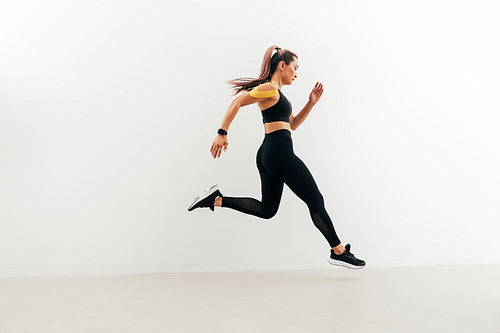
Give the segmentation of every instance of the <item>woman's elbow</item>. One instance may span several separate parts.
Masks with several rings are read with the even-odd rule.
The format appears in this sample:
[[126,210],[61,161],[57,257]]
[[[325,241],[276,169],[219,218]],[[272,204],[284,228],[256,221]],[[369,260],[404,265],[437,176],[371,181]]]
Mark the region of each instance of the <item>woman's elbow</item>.
[[238,97],[234,99],[233,99],[230,104],[230,109],[232,109],[236,111],[237,111],[242,107],[241,102],[238,98]]

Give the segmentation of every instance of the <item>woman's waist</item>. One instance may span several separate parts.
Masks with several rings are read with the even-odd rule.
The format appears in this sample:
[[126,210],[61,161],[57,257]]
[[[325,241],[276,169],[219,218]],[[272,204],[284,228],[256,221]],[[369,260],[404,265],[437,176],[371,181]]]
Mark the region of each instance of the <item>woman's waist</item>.
[[264,123],[265,135],[266,133],[266,135],[273,132],[281,129],[285,129],[291,132],[291,127],[289,123],[284,121],[272,121],[274,122]]

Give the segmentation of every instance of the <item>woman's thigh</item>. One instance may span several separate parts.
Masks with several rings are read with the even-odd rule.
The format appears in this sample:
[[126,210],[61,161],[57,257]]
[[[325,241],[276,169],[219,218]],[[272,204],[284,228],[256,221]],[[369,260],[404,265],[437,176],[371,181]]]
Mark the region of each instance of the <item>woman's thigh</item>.
[[264,210],[276,212],[278,209],[281,199],[284,185],[284,181],[268,172],[264,166],[263,159],[263,148],[261,147],[257,154],[257,166],[259,173],[261,181],[262,203]]
[[322,195],[311,173],[308,168],[302,160],[292,152],[292,153],[280,157],[273,165],[271,172],[275,177],[279,177],[291,190],[311,208],[315,210],[322,208],[324,204]]

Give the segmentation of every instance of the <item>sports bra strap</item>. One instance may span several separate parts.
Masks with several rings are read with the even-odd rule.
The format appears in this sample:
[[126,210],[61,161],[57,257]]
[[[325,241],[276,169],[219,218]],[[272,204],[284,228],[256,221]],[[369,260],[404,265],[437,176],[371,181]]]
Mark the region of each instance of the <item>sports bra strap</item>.
[[257,90],[258,86],[257,86],[249,92],[249,95],[255,98],[266,98],[274,96],[278,93],[278,89],[271,90],[265,91],[261,91]]

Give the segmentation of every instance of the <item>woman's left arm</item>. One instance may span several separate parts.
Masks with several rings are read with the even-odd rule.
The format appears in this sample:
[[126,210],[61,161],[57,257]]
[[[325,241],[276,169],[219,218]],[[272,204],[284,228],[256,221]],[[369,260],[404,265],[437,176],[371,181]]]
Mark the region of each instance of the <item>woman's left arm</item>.
[[309,114],[314,105],[319,101],[323,92],[323,87],[322,83],[317,82],[310,94],[308,101],[302,110],[296,116],[290,115],[289,119],[291,126],[292,130],[296,130],[300,124],[302,124]]

